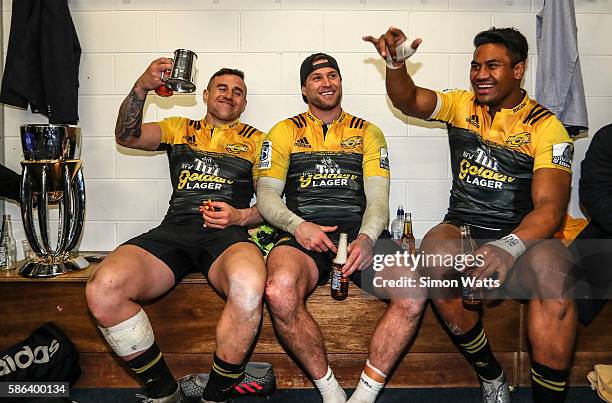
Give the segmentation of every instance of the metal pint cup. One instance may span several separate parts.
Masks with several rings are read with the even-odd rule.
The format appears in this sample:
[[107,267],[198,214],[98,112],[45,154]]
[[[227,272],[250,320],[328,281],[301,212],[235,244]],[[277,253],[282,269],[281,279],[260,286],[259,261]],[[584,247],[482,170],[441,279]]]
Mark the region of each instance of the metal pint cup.
[[165,83],[154,91],[161,96],[170,96],[173,92],[184,93],[190,93],[195,91],[196,71],[195,61],[198,57],[193,51],[185,49],[177,49],[174,53],[173,64],[170,70],[162,73],[161,80]]

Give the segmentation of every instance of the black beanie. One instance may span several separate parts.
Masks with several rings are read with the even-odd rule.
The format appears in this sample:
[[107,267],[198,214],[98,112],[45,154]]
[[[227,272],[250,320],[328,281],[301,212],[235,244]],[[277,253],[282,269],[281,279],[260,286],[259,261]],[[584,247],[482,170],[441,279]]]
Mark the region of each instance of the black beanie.
[[[300,69],[300,83],[302,87],[311,73],[319,68],[330,67],[336,70],[341,78],[341,73],[337,61],[331,56],[327,54],[323,53],[316,53],[307,57],[302,63]],[[328,60],[325,62],[315,63],[315,62],[324,59]],[[307,103],[307,99],[302,95],[303,100]]]

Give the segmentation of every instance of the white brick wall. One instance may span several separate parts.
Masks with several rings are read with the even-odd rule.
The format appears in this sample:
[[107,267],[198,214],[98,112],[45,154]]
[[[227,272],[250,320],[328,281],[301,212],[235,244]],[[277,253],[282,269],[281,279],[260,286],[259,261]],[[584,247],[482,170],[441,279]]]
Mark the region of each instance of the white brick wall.
[[[370,47],[360,39],[363,34],[379,35],[388,25],[400,26],[412,37],[421,36],[425,41],[407,68],[418,85],[436,89],[469,87],[468,70],[474,34],[493,25],[512,25],[522,30],[530,42],[529,68],[523,86],[533,95],[536,62],[535,15],[542,7],[543,0],[73,0],[68,0],[84,53],[81,61],[79,110],[83,137],[83,158],[88,201],[86,222],[81,245],[82,249],[108,250],[127,239],[156,225],[164,215],[171,192],[165,154],[130,151],[114,144],[113,133],[118,106],[138,76],[155,57],[171,55],[172,50],[181,46],[198,52],[197,94],[160,99],[150,95],[145,112],[145,120],[151,121],[174,115],[199,118],[206,112],[200,96],[210,74],[224,65],[244,69],[249,90],[249,105],[242,119],[265,131],[282,118],[304,111],[305,106],[299,95],[299,63],[311,52],[324,50],[335,55],[341,65],[344,81],[344,108],[377,124],[388,138],[392,168],[391,215],[399,203],[413,213],[417,236],[421,236],[444,215],[450,184],[450,171],[446,135],[443,125],[408,119],[392,107],[385,94],[384,65]],[[575,0],[579,30],[579,43],[592,134],[611,120],[612,98],[612,2],[605,0]],[[21,148],[18,135],[22,123],[43,123],[47,119],[10,107],[4,107],[5,164],[16,170],[20,170]],[[6,55],[10,20],[11,0],[3,0],[3,50]],[[577,140],[574,186],[578,184],[579,164],[590,139]],[[580,215],[575,187],[570,210],[573,215]],[[25,238],[20,223],[16,219],[15,234],[18,239]],[[16,218],[20,217],[19,210],[9,203],[6,210]]]

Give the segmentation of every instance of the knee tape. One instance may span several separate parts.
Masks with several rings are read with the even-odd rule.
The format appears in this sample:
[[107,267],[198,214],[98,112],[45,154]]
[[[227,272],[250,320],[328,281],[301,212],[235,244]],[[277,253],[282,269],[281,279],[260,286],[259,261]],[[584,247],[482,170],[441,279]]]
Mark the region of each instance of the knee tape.
[[127,320],[109,328],[99,327],[105,339],[116,354],[121,357],[146,350],[153,345],[154,341],[153,330],[146,314],[142,308],[137,314]]

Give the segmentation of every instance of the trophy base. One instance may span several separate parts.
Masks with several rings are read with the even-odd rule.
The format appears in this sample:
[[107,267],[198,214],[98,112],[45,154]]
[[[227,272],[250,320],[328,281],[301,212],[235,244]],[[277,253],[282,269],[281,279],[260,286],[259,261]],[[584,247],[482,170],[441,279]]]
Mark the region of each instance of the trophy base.
[[21,276],[34,278],[45,277],[51,277],[78,270],[82,270],[90,265],[81,255],[64,261],[50,263],[44,262],[38,259],[31,261],[27,261],[23,266],[18,269],[18,272]]

